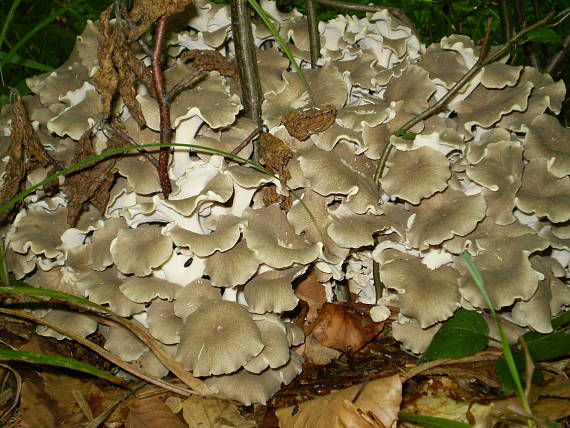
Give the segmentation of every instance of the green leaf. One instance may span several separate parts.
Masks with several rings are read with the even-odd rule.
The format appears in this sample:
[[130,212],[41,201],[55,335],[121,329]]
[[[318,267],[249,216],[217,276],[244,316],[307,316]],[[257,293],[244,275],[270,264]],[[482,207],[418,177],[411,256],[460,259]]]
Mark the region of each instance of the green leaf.
[[0,349],[0,360],[13,360],[37,364],[43,364],[61,367],[87,373],[112,382],[118,384],[124,384],[124,381],[118,378],[110,373],[87,364],[72,359],[59,356],[46,354],[20,351],[8,349]]
[[558,330],[567,325],[570,325],[570,311],[566,311],[568,312],[564,312],[560,315],[552,320],[552,326],[554,330]]
[[394,133],[395,136],[400,137],[407,140],[414,140],[417,135],[417,133],[405,131],[400,129],[395,132]]
[[[48,65],[43,64],[32,60],[27,60],[23,58],[18,55],[13,55],[9,61],[9,62],[13,64],[21,65],[28,68],[37,70],[47,72],[54,70],[54,68]],[[0,61],[4,60],[4,59],[8,54],[5,52],[0,51]]]
[[532,31],[526,36],[529,41],[541,42],[549,44],[557,45],[561,43],[562,39],[554,30],[550,28],[541,27]]
[[474,311],[468,311],[462,308],[455,313],[453,317],[446,321],[434,337],[430,345],[421,358],[420,363],[438,359],[457,358],[465,356],[472,355],[485,349],[488,343],[488,337],[489,329],[487,324],[481,315]]
[[532,332],[526,333],[523,337],[528,347],[531,356],[534,361],[543,361],[555,359],[570,352],[570,329],[566,330],[562,330],[547,334]]
[[473,427],[466,423],[451,420],[442,418],[412,414],[404,413],[400,413],[399,417],[399,421],[404,422],[410,422],[415,424],[421,426],[429,428],[468,428]]
[[[504,355],[501,355],[496,362],[496,371],[503,385],[504,392],[507,393],[518,388],[515,380],[514,380]],[[519,379],[525,379],[526,364],[524,352],[521,350],[514,350],[512,353],[513,358]],[[544,382],[544,377],[540,371],[535,371],[532,378],[532,382],[536,384]]]
[[46,297],[88,306],[99,311],[107,313],[109,309],[89,301],[89,300],[69,294],[56,291],[39,288],[35,288],[23,283],[26,285],[8,286],[0,287],[0,293],[17,294],[25,295],[35,297]]

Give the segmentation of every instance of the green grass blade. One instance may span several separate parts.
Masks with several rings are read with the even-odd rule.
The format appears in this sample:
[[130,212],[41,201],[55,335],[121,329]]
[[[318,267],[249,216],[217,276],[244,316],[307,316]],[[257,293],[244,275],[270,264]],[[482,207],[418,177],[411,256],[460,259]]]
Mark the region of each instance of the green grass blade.
[[47,17],[39,23],[16,43],[4,58],[0,59],[0,66],[10,62],[15,55],[19,48],[25,44],[36,34],[43,28],[57,18],[63,14],[63,13],[79,4],[83,3],[87,0],[77,0],[59,8],[53,13]]
[[472,426],[465,423],[442,418],[412,414],[404,413],[400,413],[399,417],[399,421],[404,422],[410,422],[423,427],[430,428],[471,428]]
[[34,297],[43,297],[65,301],[86,306],[108,314],[109,309],[103,306],[94,303],[86,299],[80,297],[65,293],[47,289],[33,287],[20,281],[17,282],[24,285],[12,286],[4,286],[0,287],[0,293],[15,294],[19,294]]
[[308,82],[301,68],[300,68],[286,42],[281,36],[276,26],[274,25],[270,16],[260,5],[256,0],[248,0],[249,3],[262,20],[278,42],[281,48],[291,62],[292,66],[305,88],[313,105],[314,105],[314,100],[312,91]]
[[36,364],[41,364],[55,366],[82,372],[107,380],[116,384],[122,385],[126,382],[110,373],[92,366],[73,359],[67,358],[61,356],[38,353],[20,351],[8,349],[0,349],[0,360],[8,360],[24,362]]
[[[45,72],[49,72],[54,70],[54,68],[48,65],[44,64],[31,60],[27,60],[19,56],[14,54],[9,60],[11,64],[21,65],[21,66],[32,69]],[[0,61],[3,61],[9,54],[0,50]]]
[[7,31],[12,20],[14,16],[15,12],[17,8],[21,2],[21,0],[13,0],[12,4],[8,13],[4,21],[4,23],[2,29],[0,33],[0,49],[1,49],[5,39]]
[[502,327],[500,320],[494,308],[494,306],[487,291],[482,277],[475,265],[469,253],[465,251],[461,255],[462,258],[477,287],[481,293],[490,311],[498,329],[501,341],[503,353],[510,373],[516,386],[517,391],[523,408],[527,413],[530,413],[530,407],[524,391],[523,385],[507,338]]

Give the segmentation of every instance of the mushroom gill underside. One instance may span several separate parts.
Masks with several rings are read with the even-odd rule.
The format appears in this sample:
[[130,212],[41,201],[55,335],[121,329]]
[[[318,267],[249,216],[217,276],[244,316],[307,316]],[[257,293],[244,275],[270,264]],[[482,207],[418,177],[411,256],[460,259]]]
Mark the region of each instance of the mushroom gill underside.
[[[33,285],[81,296],[141,322],[166,351],[214,391],[246,403],[263,403],[301,372],[303,357],[293,350],[305,340],[300,328],[288,321],[299,301],[293,286],[308,272],[313,270],[330,298],[340,284],[347,284],[359,302],[399,309],[392,333],[411,352],[422,353],[441,324],[458,309],[483,310],[487,306],[458,255],[469,252],[482,275],[495,309],[504,317],[525,328],[541,332],[552,332],[551,319],[570,306],[570,289],[566,282],[570,259],[570,131],[555,120],[565,95],[565,85],[530,67],[513,67],[501,61],[484,67],[450,103],[447,109],[415,125],[413,141],[393,135],[404,123],[436,102],[477,60],[481,48],[464,36],[452,35],[426,48],[409,28],[386,10],[361,18],[341,16],[319,25],[321,44],[320,68],[310,69],[305,18],[299,12],[280,13],[266,0],[282,31],[290,39],[313,93],[313,101],[270,35],[258,24],[254,28],[263,97],[262,118],[267,131],[260,139],[261,161],[274,176],[218,153],[236,151],[243,159],[252,156],[252,147],[239,145],[257,126],[241,114],[240,88],[225,62],[219,61],[194,84],[180,91],[171,103],[172,142],[199,145],[219,152],[174,147],[167,171],[174,191],[164,199],[159,175],[151,160],[158,160],[158,150],[132,151],[111,165],[97,164],[96,173],[78,184],[101,183],[79,206],[72,174],[56,189],[39,189],[29,195],[6,230],[6,260],[13,275]],[[69,165],[90,149],[93,155],[117,146],[117,134],[143,145],[159,143],[159,103],[138,78],[109,106],[113,119],[103,118],[105,100],[95,77],[103,66],[97,52],[98,38],[112,22],[89,22],[67,63],[54,71],[28,80],[32,94],[5,108],[0,117],[3,145],[16,144],[23,134],[21,106],[43,150],[60,165]],[[170,36],[164,77],[169,88],[196,71],[198,55],[220,55],[220,47],[229,46],[229,60],[234,60],[228,6],[197,1],[185,30]],[[166,376],[168,372],[144,344],[122,330],[98,324],[86,316],[53,309],[42,315],[84,337],[99,329],[106,340],[106,349],[154,376]],[[395,147],[378,186],[374,179],[377,163],[388,142]],[[45,162],[24,178],[27,188],[49,175],[54,163]],[[5,149],[1,165],[4,184],[8,183],[13,153]],[[380,265],[381,295],[374,288],[373,261]],[[40,334],[64,338],[51,329],[40,328]],[[134,55],[149,62],[143,51]]]

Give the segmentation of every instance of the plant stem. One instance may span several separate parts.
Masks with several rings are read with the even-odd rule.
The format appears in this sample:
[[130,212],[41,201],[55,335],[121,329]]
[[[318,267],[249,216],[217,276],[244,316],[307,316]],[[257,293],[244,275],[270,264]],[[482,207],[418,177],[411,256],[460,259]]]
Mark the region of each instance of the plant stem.
[[258,126],[262,126],[261,111],[262,92],[259,77],[253,34],[251,24],[250,10],[248,5],[247,0],[230,0],[232,33],[235,49],[236,61],[239,69],[240,81],[242,92],[242,101],[244,105],[246,116],[254,120]]
[[[161,17],[158,23],[155,34],[155,38],[152,56],[152,70],[153,84],[155,91],[155,96],[158,103],[160,115],[160,142],[163,144],[170,143],[172,134],[170,119],[170,107],[167,100],[164,76],[162,72],[161,65],[162,48],[164,44],[166,32],[167,17]],[[158,173],[164,199],[167,199],[172,190],[171,184],[168,175],[169,150],[168,146],[160,149]]]
[[308,29],[310,41],[311,69],[317,68],[317,62],[319,58],[320,54],[320,35],[318,29],[318,22],[316,6],[314,0],[305,0],[307,15]]
[[253,140],[257,135],[261,133],[263,128],[262,127],[258,127],[249,134],[237,147],[232,150],[231,154],[233,155],[237,155],[242,149],[246,147],[249,142]]

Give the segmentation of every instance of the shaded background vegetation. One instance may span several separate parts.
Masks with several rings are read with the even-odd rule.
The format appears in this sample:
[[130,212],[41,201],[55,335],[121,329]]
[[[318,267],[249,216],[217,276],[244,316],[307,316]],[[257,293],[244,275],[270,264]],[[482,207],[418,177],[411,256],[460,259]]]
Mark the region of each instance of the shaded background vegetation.
[[[112,4],[113,0],[11,0],[0,1],[0,106],[9,102],[9,88],[17,88],[22,95],[29,92],[25,82],[26,77],[53,69],[64,62],[72,50],[76,35],[81,33],[88,19],[96,19],[101,11]],[[491,44],[501,44],[505,39],[505,22],[500,13],[501,2],[508,6],[506,11],[512,31],[520,31],[521,23],[517,16],[515,4],[519,4],[527,25],[531,24],[552,11],[560,12],[568,5],[566,0],[374,0],[375,5],[398,8],[403,11],[414,24],[419,35],[426,45],[439,41],[441,37],[455,33],[466,34],[480,44],[485,34],[485,26],[488,18],[493,18]],[[514,65],[537,65],[543,71],[552,57],[566,48],[566,56],[551,74],[556,80],[563,78],[567,84],[570,80],[570,59],[569,50],[570,18],[554,30],[545,28],[533,34],[533,42],[524,48],[519,46],[508,62]],[[278,6],[284,12],[296,7],[304,13],[304,0],[277,0]],[[326,20],[338,15],[339,10],[317,5],[320,19]],[[570,126],[570,98],[566,97],[561,118],[565,126]],[[355,3],[370,4],[371,0],[350,0]],[[225,0],[215,0],[226,4]]]

